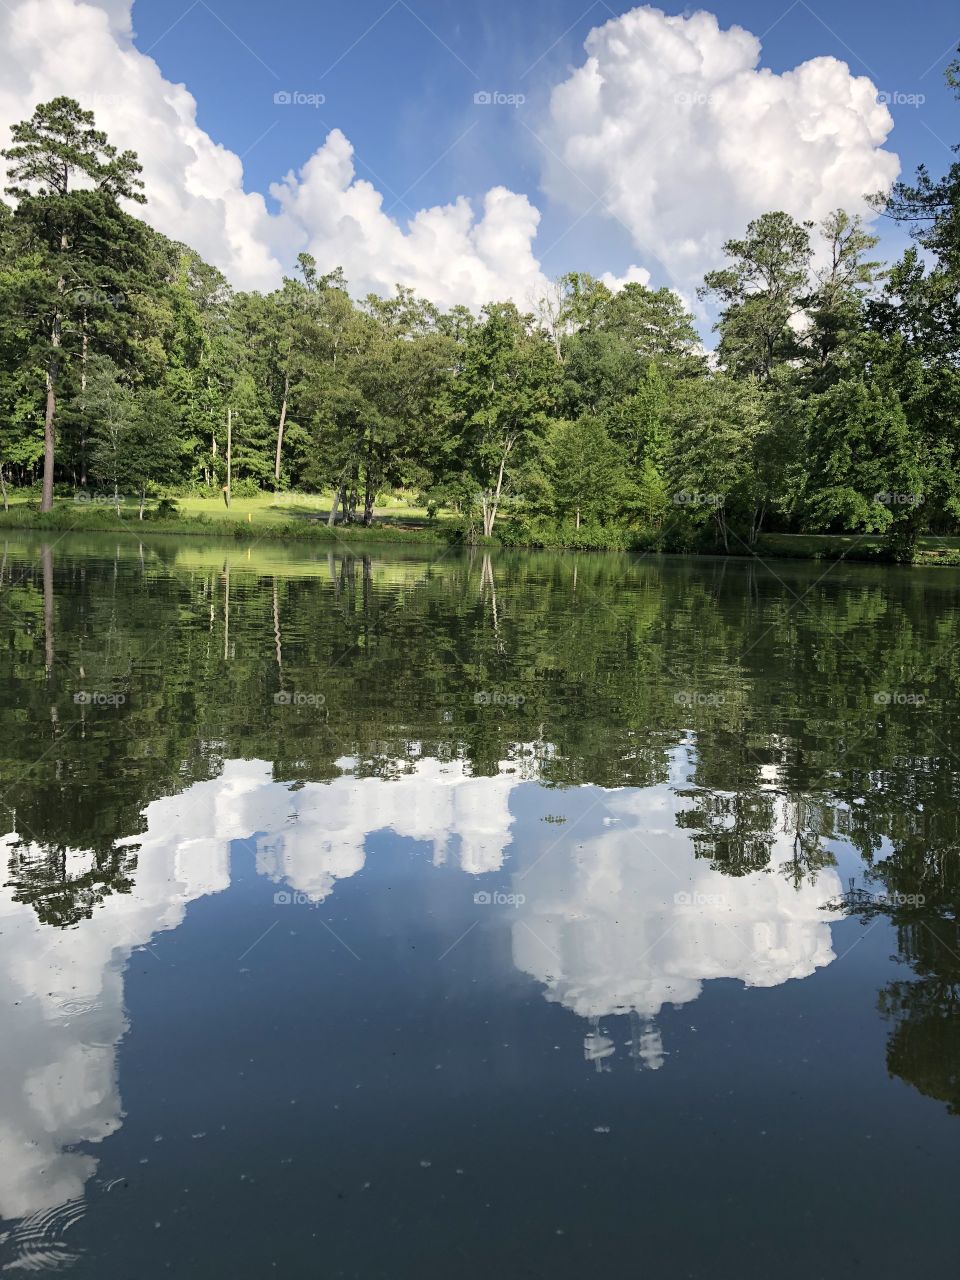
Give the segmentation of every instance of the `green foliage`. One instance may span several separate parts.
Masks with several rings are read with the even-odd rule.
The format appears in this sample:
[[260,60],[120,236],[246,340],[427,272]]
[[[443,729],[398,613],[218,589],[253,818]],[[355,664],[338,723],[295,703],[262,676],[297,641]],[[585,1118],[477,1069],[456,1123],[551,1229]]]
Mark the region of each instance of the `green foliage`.
[[707,273],[700,296],[716,298],[722,306],[719,355],[724,365],[735,374],[768,378],[776,364],[797,355],[799,342],[789,323],[801,313],[809,286],[808,272],[811,254],[810,233],[813,223],[798,224],[785,212],[766,213],[749,224],[745,239],[727,241],[723,250],[731,261],[727,267]]
[[560,420],[552,424],[546,443],[545,466],[550,505],[558,518],[572,522],[578,530],[583,523],[597,525],[620,518],[629,487],[623,456],[609,436],[601,421],[597,417],[585,416],[575,421]]

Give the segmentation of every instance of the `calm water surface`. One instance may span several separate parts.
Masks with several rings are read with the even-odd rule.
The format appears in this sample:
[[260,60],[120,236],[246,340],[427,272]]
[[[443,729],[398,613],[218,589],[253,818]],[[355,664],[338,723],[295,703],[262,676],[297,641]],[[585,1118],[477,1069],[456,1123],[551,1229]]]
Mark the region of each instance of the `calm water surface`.
[[289,551],[278,547],[70,538],[2,543],[0,773],[4,881],[0,896],[0,1260],[13,1272],[113,1279],[308,1277],[881,1277],[956,1272],[960,1085],[959,576],[953,572],[622,558]]

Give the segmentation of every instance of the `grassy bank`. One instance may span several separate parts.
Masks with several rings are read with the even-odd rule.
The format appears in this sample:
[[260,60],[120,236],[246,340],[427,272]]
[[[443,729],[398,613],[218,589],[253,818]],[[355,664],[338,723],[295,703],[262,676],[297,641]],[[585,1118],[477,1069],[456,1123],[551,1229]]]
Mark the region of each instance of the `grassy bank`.
[[[887,562],[888,554],[879,535],[766,534],[762,534],[757,541],[754,553],[760,557],[836,561],[842,559],[869,562]],[[913,563],[928,566],[960,566],[960,537],[927,537],[921,539],[916,550]]]
[[[119,517],[113,505],[59,498],[51,512],[41,516],[35,496],[11,498],[9,510],[0,512],[0,528],[37,532],[106,532],[132,536],[159,535],[226,537],[242,541],[267,541],[318,546],[392,544],[443,545],[462,538],[460,523],[452,512],[440,512],[431,518],[425,510],[395,498],[374,510],[374,525],[338,524],[332,528],[326,525],[330,499],[324,495],[264,494],[234,500],[229,509],[219,500],[191,496],[175,499],[175,510],[150,504],[141,522],[136,501],[121,501]],[[501,537],[485,541],[490,545],[555,550],[600,550],[709,555],[723,554],[715,547],[696,540],[680,544],[660,534],[633,534],[625,530],[582,530],[568,539],[560,529],[547,539],[522,525],[505,519],[497,526]],[[879,535],[784,534],[762,533],[752,551],[734,539],[729,553],[736,557],[783,558],[823,561],[888,562],[888,554]],[[926,537],[919,544],[912,563],[925,566],[960,566],[960,537]]]
[[457,525],[449,519],[429,520],[425,511],[397,505],[376,510],[373,526],[338,524],[331,529],[326,523],[330,503],[318,495],[261,495],[233,500],[229,509],[222,502],[192,497],[175,499],[176,510],[159,510],[156,504],[149,504],[141,521],[137,502],[121,500],[119,516],[114,505],[57,498],[52,512],[40,514],[35,500],[11,500],[8,511],[0,511],[0,528],[42,532],[95,531],[135,536],[165,534],[183,536],[229,537],[241,540],[272,540],[330,545],[334,544],[391,542],[442,543],[451,540]]

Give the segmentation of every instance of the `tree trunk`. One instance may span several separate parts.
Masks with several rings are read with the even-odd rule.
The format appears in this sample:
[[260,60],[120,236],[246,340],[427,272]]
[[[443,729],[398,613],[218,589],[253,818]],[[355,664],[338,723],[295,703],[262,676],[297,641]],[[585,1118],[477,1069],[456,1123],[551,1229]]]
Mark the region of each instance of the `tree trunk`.
[[142,487],[140,491],[139,514],[139,519],[142,521],[144,517],[145,493],[145,489]]
[[575,527],[578,531],[580,529],[581,521],[581,511],[579,506],[577,506],[575,514]]
[[[53,505],[53,475],[55,451],[54,432],[54,423],[56,408],[56,378],[59,364],[51,359],[47,369],[47,389],[44,434],[44,453],[41,513],[51,512]],[[55,345],[59,345],[59,337],[56,338]]]
[[227,415],[226,472],[226,484],[224,492],[225,502],[226,507],[229,508],[231,497],[232,469],[232,409],[228,408]]
[[2,489],[3,508],[5,512],[9,510],[8,503],[8,498],[5,477],[4,469],[3,465],[0,465],[0,489]]
[[82,334],[81,365],[80,386],[83,411],[81,415],[79,444],[80,450],[80,487],[85,491],[87,484],[86,451],[86,412],[85,395],[87,383],[87,365],[88,359],[89,337],[87,330],[87,315],[85,310],[82,317]]
[[282,448],[289,393],[289,372],[285,376],[284,392],[278,426],[275,463],[275,492],[279,489],[281,469]]
[[372,486],[368,476],[365,481],[363,525],[369,527],[372,523],[376,493]]
[[754,510],[751,526],[750,546],[753,547],[758,539],[766,513],[766,507],[765,503],[760,503]]
[[485,490],[482,495],[481,499],[482,513],[483,533],[484,537],[489,537],[492,529],[493,519],[489,492]]
[[501,498],[506,463],[513,446],[513,440],[509,440],[505,446],[499,467],[496,487],[492,498],[488,503],[486,493],[484,497],[484,534],[488,537],[492,537],[499,503]]
[[724,549],[725,553],[729,553],[729,546],[727,528],[724,510],[721,508],[716,518],[718,528],[721,534]]
[[[59,307],[54,313],[51,329],[51,346],[53,350],[46,369],[47,389],[44,436],[44,460],[41,513],[51,512],[53,505],[53,496],[55,449],[56,388],[60,365],[59,350],[62,344],[62,317]],[[66,232],[61,232],[60,252],[65,254],[68,244]],[[58,294],[63,296],[66,286],[65,277],[61,275],[58,281]]]
[[335,527],[337,512],[343,497],[344,487],[342,483],[337,486],[327,521],[327,527]]

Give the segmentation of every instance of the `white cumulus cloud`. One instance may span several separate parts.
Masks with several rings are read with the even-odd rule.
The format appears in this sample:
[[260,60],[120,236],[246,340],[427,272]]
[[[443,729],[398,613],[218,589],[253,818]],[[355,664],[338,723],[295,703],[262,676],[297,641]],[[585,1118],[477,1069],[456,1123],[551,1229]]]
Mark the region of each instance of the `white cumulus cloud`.
[[871,81],[833,57],[817,57],[779,75],[759,66],[761,41],[739,26],[722,31],[714,14],[700,11],[689,17],[669,16],[650,6],[630,11],[591,31],[585,43],[587,60],[552,91],[543,184],[550,195],[583,210],[603,196],[605,210],[628,229],[637,248],[662,263],[671,279],[680,286],[696,284],[705,269],[720,264],[722,241],[741,233],[749,220],[766,211],[781,208],[798,218],[818,220],[837,207],[864,213],[864,195],[888,186],[900,171],[897,157],[881,148],[894,123]]
[[636,283],[642,286],[648,286],[652,275],[647,269],[634,264],[630,266],[622,276],[617,276],[608,270],[600,275],[601,282],[614,293],[621,291],[627,284]]
[[526,197],[496,186],[484,197],[482,217],[477,217],[470,202],[462,196],[451,204],[418,211],[405,230],[383,208],[383,196],[369,181],[355,177],[352,143],[336,128],[297,174],[291,173],[270,188],[291,226],[297,228],[323,271],[342,265],[349,281],[357,291],[389,292],[399,281],[444,306],[459,302],[477,306],[489,300],[511,297],[525,305],[547,286],[531,247],[541,215]]
[[383,196],[369,183],[355,178],[351,143],[336,129],[296,174],[289,174],[273,188],[282,210],[272,214],[262,194],[244,191],[242,159],[212,139],[197,123],[197,103],[185,86],[167,81],[154,60],[136,49],[131,38],[131,0],[18,0],[0,7],[0,133],[6,142],[8,126],[29,116],[37,103],[65,93],[94,110],[98,124],[117,146],[139,152],[149,200],[141,215],[161,232],[191,245],[240,288],[273,288],[301,249],[313,252],[324,270],[343,264],[354,291],[389,291],[399,281],[442,303],[463,302],[476,307],[488,300],[512,297],[524,304],[545,285],[532,249],[540,215],[527,198],[497,186],[485,195],[479,215],[467,199],[413,213],[406,225],[383,210]]

